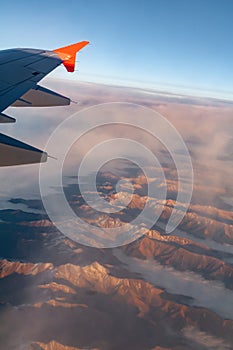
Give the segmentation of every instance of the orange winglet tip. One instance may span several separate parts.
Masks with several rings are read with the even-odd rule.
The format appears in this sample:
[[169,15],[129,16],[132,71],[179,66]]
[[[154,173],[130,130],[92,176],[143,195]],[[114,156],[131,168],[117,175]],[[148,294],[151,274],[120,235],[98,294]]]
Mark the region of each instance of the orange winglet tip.
[[83,42],[78,42],[78,43],[67,46],[53,50],[60,58],[63,62],[63,64],[69,73],[70,72],[74,72],[75,69],[76,53],[82,49],[84,47],[90,43],[87,41],[81,41]]

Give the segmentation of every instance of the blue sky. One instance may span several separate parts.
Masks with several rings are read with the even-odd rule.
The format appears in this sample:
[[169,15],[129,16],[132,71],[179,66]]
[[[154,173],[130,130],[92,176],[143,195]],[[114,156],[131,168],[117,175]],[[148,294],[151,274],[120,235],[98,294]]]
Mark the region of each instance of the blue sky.
[[62,67],[55,71],[51,76],[117,84],[131,85],[142,87],[162,88],[173,91],[186,91],[190,93],[195,91],[199,94],[233,98],[233,2],[229,0],[156,0],[82,0],[56,1],[52,0],[8,1],[2,0],[0,7],[1,28],[0,35],[0,49],[15,47],[28,47],[52,49],[82,40],[89,40],[92,44],[83,50],[78,57],[79,72],[68,76]]

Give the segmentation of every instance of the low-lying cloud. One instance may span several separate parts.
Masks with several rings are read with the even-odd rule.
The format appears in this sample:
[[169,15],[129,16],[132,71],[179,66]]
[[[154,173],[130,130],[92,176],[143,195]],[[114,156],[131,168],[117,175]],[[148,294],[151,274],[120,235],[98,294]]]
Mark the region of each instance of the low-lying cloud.
[[125,264],[128,270],[132,272],[140,273],[143,279],[156,286],[164,289],[170,293],[187,296],[192,298],[190,305],[208,308],[209,309],[215,312],[222,317],[228,319],[233,319],[233,292],[225,288],[221,282],[211,281],[206,280],[196,273],[185,271],[180,272],[171,267],[167,267],[160,264],[153,260],[147,260],[143,261],[133,257],[128,257],[119,249],[115,249],[114,254],[121,262]]

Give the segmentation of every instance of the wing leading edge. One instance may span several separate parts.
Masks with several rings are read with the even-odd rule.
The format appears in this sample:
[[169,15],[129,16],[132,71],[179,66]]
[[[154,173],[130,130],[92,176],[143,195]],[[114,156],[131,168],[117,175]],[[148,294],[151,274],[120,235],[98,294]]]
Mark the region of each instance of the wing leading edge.
[[[78,43],[60,48],[52,51],[32,49],[13,49],[0,51],[0,123],[12,123],[16,120],[2,113],[7,107],[11,106],[18,107],[61,106],[70,104],[70,99],[55,92],[40,86],[37,83],[58,66],[63,64],[69,73],[75,70],[76,53],[89,43],[88,41],[83,41]],[[47,153],[8,136],[0,134],[0,167],[5,166],[43,162],[47,161]]]

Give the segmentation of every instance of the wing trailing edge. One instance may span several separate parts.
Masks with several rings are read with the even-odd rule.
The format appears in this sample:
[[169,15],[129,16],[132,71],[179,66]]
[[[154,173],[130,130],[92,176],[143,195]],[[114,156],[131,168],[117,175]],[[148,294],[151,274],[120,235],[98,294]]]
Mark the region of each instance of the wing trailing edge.
[[10,166],[37,163],[46,162],[48,157],[47,153],[40,150],[32,146],[13,138],[3,134],[0,134],[0,167],[5,166]]
[[15,123],[16,121],[16,119],[8,116],[6,114],[2,113],[0,113],[0,123]]
[[15,101],[12,105],[12,106],[17,107],[41,107],[56,106],[60,106],[69,105],[70,103],[70,99],[53,91],[43,87],[36,85],[36,87],[31,89],[19,99]]

